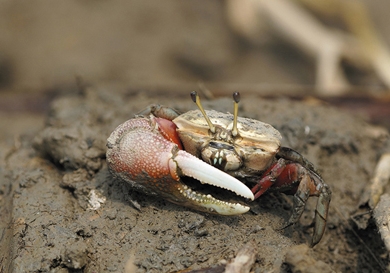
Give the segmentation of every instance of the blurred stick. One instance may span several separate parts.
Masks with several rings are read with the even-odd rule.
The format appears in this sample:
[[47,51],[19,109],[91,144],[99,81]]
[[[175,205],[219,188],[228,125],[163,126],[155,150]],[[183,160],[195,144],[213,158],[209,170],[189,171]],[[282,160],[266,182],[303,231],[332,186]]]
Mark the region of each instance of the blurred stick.
[[233,261],[226,266],[225,273],[249,273],[256,259],[257,251],[257,249],[255,243],[251,241],[252,242],[249,242],[240,249]]
[[[319,13],[331,18],[331,16],[340,18],[345,24],[347,28],[357,39],[361,45],[364,54],[367,62],[360,65],[367,66],[371,66],[386,86],[390,88],[390,54],[389,50],[374,26],[367,11],[367,9],[362,1],[350,0],[322,0],[318,1],[306,0],[297,0],[300,2]],[[358,59],[351,59],[348,61],[358,61]],[[354,64],[358,66],[359,64]]]
[[370,195],[369,204],[370,208],[375,208],[377,205],[384,191],[385,186],[389,183],[390,175],[390,153],[384,153],[379,160],[375,170],[374,175],[370,189]]
[[[342,73],[340,73],[339,62],[342,52],[344,52],[344,41],[341,36],[325,26],[312,15],[291,0],[275,0],[271,1],[255,0],[246,0],[242,1],[228,0],[227,5],[228,16],[233,29],[238,31],[242,31],[239,35],[243,35],[250,41],[256,40],[256,36],[262,35],[262,33],[255,33],[258,29],[264,30],[266,25],[282,37],[299,48],[305,53],[317,59],[317,63],[316,84],[319,91],[327,90],[327,92],[340,93],[340,90],[347,88],[348,84]],[[245,5],[246,8],[252,15],[243,16],[239,11],[241,5]],[[256,29],[248,20],[252,20],[252,24],[259,24],[263,23],[265,26]],[[254,21],[255,15],[268,19],[262,22],[260,20]],[[251,28],[243,31],[248,25]]]
[[368,69],[373,69],[385,85],[390,89],[390,52],[374,28],[363,4],[354,0],[342,1],[338,0],[318,1],[299,0],[308,6],[328,16],[335,15],[342,19],[350,32],[333,29],[325,25],[295,2],[290,0],[275,0],[271,1],[259,0],[227,0],[227,14],[232,28],[240,35],[250,41],[255,43],[259,41],[258,36],[264,36],[267,27],[289,41],[307,54],[315,57],[317,61],[316,88],[320,93],[341,94],[349,85],[342,72],[340,63],[342,59],[346,59],[352,64],[359,68]]
[[375,221],[381,235],[383,241],[388,252],[390,253],[390,210],[389,212],[390,204],[390,195],[388,194],[383,194],[380,198],[380,200],[374,210],[374,215]]

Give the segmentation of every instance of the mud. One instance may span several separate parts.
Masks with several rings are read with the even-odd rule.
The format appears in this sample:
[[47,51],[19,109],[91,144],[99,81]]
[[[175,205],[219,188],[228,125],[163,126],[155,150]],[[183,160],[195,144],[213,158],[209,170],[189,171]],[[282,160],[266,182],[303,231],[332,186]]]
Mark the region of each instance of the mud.
[[[221,264],[232,259],[245,243],[253,241],[259,250],[252,272],[312,272],[318,270],[324,272],[384,272],[389,259],[374,222],[366,216],[364,229],[358,229],[356,218],[368,211],[363,197],[379,156],[389,149],[389,137],[386,131],[370,125],[360,118],[315,101],[305,102],[280,98],[268,99],[242,94],[239,112],[241,116],[255,118],[271,124],[283,135],[282,144],[297,150],[315,164],[333,193],[326,230],[321,242],[310,251],[306,246],[310,243],[316,198],[310,198],[299,224],[280,231],[291,214],[292,197],[277,193],[268,194],[253,202],[251,212],[239,216],[225,217],[193,211],[135,191],[128,184],[114,179],[107,170],[105,160],[106,140],[114,128],[151,103],[159,103],[184,111],[196,108],[185,91],[174,96],[163,95],[159,92],[129,91],[122,92],[104,87],[90,87],[77,94],[62,96],[53,102],[44,127],[22,137],[1,153],[0,202],[1,221],[0,232],[2,272],[123,272],[127,261],[133,256],[137,272],[170,272],[187,269],[198,269]],[[232,99],[225,97],[203,102],[205,108],[232,112]]]

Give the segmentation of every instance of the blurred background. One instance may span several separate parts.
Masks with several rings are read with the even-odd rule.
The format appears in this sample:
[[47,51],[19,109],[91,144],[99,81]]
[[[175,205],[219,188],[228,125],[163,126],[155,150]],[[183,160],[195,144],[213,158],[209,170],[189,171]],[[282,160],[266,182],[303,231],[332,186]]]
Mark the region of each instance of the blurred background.
[[173,96],[178,93],[186,94],[201,85],[210,90],[209,96],[230,95],[234,91],[257,93],[263,97],[285,96],[295,99],[315,98],[366,116],[372,122],[390,127],[390,56],[389,52],[390,34],[388,14],[390,2],[385,0],[356,1],[348,0],[329,0],[325,1],[287,0],[264,1],[260,0],[238,0],[212,1],[203,0],[171,1],[143,0],[123,1],[43,1],[17,1],[5,0],[1,2],[0,29],[0,130],[3,138],[41,125],[51,99],[58,94],[73,92],[81,82],[88,84],[109,86],[113,90],[142,90],[152,96],[157,93],[166,93]]

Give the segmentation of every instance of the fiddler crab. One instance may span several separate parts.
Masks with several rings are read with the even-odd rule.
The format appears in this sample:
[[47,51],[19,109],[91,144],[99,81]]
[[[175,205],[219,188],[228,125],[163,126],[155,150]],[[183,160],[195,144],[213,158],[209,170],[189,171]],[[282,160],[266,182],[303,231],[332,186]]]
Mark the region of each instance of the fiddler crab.
[[[131,184],[140,191],[160,196],[174,203],[203,211],[226,215],[235,215],[247,212],[251,208],[244,203],[256,199],[267,191],[280,191],[293,195],[293,212],[285,227],[295,224],[303,213],[306,202],[310,196],[318,196],[314,221],[314,231],[311,246],[315,245],[321,240],[325,229],[331,195],[330,190],[312,164],[296,151],[280,146],[281,134],[270,125],[254,119],[238,117],[238,104],[240,97],[238,92],[233,93],[234,105],[234,114],[217,112],[213,110],[204,110],[197,93],[192,91],[191,96],[199,109],[180,114],[176,110],[158,105],[151,105],[131,119],[118,126],[107,139],[107,162],[110,173]],[[218,188],[224,192],[231,191],[236,196],[244,197],[245,201],[225,201],[215,195]],[[211,190],[203,185],[214,186]],[[245,185],[252,185],[251,190]]]

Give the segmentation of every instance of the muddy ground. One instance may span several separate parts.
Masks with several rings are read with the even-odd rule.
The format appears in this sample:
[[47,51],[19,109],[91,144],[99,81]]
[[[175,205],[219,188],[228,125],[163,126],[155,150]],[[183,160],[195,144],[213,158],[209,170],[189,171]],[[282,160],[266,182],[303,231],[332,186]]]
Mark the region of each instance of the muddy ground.
[[[371,125],[371,121],[389,127],[389,99],[374,99],[371,105],[366,93],[382,95],[389,91],[371,71],[360,71],[347,66],[342,66],[351,84],[358,87],[342,98],[348,112],[324,102],[339,102],[340,98],[318,97],[314,91],[316,60],[274,33],[267,33],[264,44],[252,45],[232,31],[226,18],[225,1],[156,1],[150,0],[120,1],[114,5],[111,1],[70,1],[58,3],[48,1],[20,2],[4,0],[0,12],[0,272],[124,272],[126,263],[135,265],[137,272],[172,272],[182,270],[194,270],[224,264],[232,259],[244,244],[252,241],[257,248],[257,257],[252,272],[384,272],[390,262],[366,203],[366,189],[380,155],[389,150],[389,135],[385,129]],[[290,196],[276,193],[265,195],[251,204],[251,211],[241,216],[225,217],[196,212],[135,191],[128,184],[116,180],[109,174],[105,161],[106,140],[114,128],[151,103],[161,103],[184,112],[195,107],[189,97],[189,92],[197,88],[199,80],[217,96],[215,100],[203,100],[206,109],[232,112],[231,92],[241,91],[240,116],[255,118],[271,124],[281,132],[284,145],[299,151],[317,166],[333,193],[326,230],[322,240],[314,249],[309,249],[316,198],[310,198],[299,224],[280,231],[291,214],[292,200]],[[388,0],[365,1],[376,30],[389,45]]]
[[[86,87],[83,91],[58,98],[52,104],[43,129],[15,140],[15,145],[2,153],[1,199],[2,203],[2,217],[8,223],[2,231],[2,262],[2,272],[123,272],[126,263],[133,254],[137,272],[167,272],[208,267],[230,260],[245,243],[254,241],[258,250],[253,272],[310,272],[311,268],[340,272],[382,272],[388,264],[388,257],[375,225],[370,221],[355,217],[357,223],[365,226],[360,229],[350,217],[368,211],[362,204],[362,197],[379,156],[388,146],[388,136],[385,130],[369,125],[362,119],[317,102],[298,102],[287,99],[265,99],[255,96],[242,96],[239,115],[269,122],[283,134],[283,145],[298,150],[317,166],[333,193],[326,230],[322,241],[311,250],[305,252],[313,234],[310,226],[314,213],[316,198],[311,198],[299,223],[284,230],[279,230],[291,215],[292,198],[276,193],[263,196],[252,204],[252,211],[241,216],[225,217],[196,212],[135,191],[128,184],[116,180],[109,174],[105,161],[106,139],[114,128],[149,104],[157,101],[183,111],[195,108],[187,92],[172,96],[142,91],[113,92],[105,87]],[[232,109],[232,99],[223,97],[204,102],[206,108],[227,111]]]

